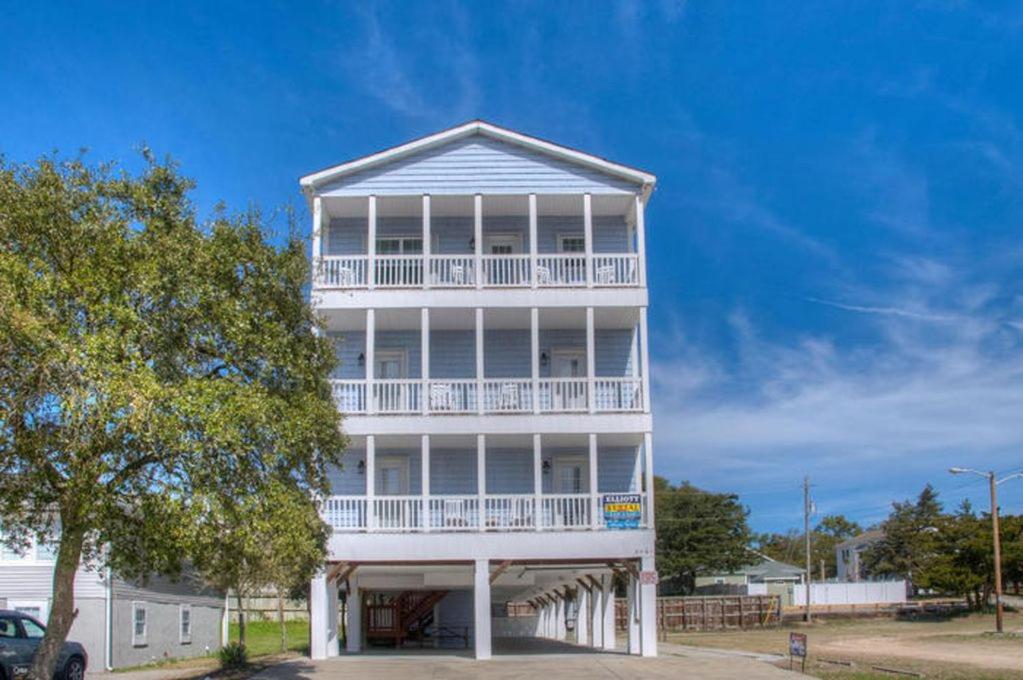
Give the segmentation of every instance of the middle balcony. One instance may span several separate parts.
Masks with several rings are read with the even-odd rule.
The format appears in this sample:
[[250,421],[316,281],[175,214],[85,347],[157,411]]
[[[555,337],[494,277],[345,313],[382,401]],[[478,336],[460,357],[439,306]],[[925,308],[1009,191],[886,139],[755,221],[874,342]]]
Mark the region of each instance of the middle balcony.
[[338,311],[327,320],[340,362],[332,381],[333,394],[341,411],[352,415],[415,415],[591,413],[642,413],[645,409],[640,310],[632,308],[506,309],[468,309],[434,308],[370,310],[364,312]]

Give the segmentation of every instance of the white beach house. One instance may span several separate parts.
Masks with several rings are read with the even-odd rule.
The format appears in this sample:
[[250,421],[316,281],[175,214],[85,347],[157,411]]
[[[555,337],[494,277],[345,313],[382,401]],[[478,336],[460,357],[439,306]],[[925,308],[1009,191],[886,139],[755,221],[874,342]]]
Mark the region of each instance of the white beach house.
[[[352,444],[323,509],[332,529],[328,568],[311,583],[311,652],[314,659],[359,651],[372,642],[416,639],[439,645],[458,639],[474,648],[477,659],[490,658],[493,638],[526,634],[564,640],[569,616],[579,643],[612,650],[615,645],[614,588],[627,595],[626,648],[632,654],[656,655],[654,536],[644,211],[656,178],[645,172],[478,120],[307,176],[300,181],[312,211],[313,303],[324,319],[341,361],[332,388]],[[506,602],[529,602],[529,627],[497,615]],[[339,626],[339,591],[347,605]]]

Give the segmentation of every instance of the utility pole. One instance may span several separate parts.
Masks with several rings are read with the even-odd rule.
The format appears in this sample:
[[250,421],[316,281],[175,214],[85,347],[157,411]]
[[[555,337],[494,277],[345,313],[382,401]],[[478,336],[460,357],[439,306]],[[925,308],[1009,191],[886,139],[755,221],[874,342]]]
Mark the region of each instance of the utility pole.
[[997,498],[997,483],[994,472],[990,472],[989,477],[991,504],[991,511],[994,551],[994,573],[996,620],[996,630],[1000,635],[1003,631],[1003,608],[1001,599],[1002,593],[1000,534]]
[[997,497],[997,486],[1004,482],[1017,477],[1023,477],[1023,473],[1017,473],[1011,474],[999,480],[993,471],[987,473],[967,468],[954,467],[949,469],[949,473],[956,474],[970,473],[986,478],[989,482],[993,539],[996,630],[999,634],[1003,633],[1003,617],[1001,563],[1000,530]]
[[809,476],[805,476],[803,485],[804,495],[804,526],[805,560],[806,567],[805,578],[805,612],[804,619],[806,623],[811,623],[811,586],[812,574],[811,551],[810,526],[811,503],[809,489],[810,489]]

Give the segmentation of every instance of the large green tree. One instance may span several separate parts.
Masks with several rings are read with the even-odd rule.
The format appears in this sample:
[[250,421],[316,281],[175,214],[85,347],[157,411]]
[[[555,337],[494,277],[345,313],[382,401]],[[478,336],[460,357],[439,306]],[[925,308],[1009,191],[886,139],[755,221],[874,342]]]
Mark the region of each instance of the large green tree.
[[747,547],[751,536],[747,521],[748,511],[734,495],[707,492],[685,482],[675,486],[662,477],[655,477],[656,529],[656,552],[658,568],[667,590],[676,590],[687,593],[692,591],[696,575],[704,572],[735,569],[749,562],[750,554]]
[[100,560],[127,575],[174,572],[195,556],[195,523],[214,519],[196,500],[255,497],[274,485],[289,487],[311,499],[328,489],[326,467],[339,461],[345,443],[327,378],[336,360],[329,342],[316,333],[318,323],[303,294],[309,274],[304,245],[292,232],[279,248],[270,243],[258,215],[228,216],[222,213],[202,224],[187,196],[193,185],[170,164],[145,155],[145,167],[137,176],[76,160],[45,158],[33,165],[0,164],[0,503],[5,541],[16,545],[30,538],[59,543],[53,581],[53,600],[47,630],[30,672],[38,680],[52,679],[56,655],[73,621],[74,573],[83,560]]
[[915,501],[894,502],[889,516],[880,526],[884,533],[883,537],[864,552],[862,559],[867,572],[874,576],[906,578],[917,588],[932,588],[933,565],[941,549],[940,533],[944,522],[941,503],[932,487],[928,484],[921,492]]
[[[844,540],[861,533],[862,529],[856,522],[849,520],[842,515],[829,515],[822,518],[815,528],[811,530],[811,561],[814,579],[818,578],[820,564],[824,564],[826,578],[835,577],[837,573],[835,547]],[[803,566],[805,562],[805,538],[803,532],[791,531],[785,534],[775,533],[758,535],[754,542],[758,551],[775,560]]]

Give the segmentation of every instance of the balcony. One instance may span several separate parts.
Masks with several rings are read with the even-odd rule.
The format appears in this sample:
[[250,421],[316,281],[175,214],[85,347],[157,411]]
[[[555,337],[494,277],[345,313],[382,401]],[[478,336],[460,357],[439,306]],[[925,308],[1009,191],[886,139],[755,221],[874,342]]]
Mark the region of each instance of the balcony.
[[421,289],[590,288],[643,287],[643,232],[638,222],[636,197],[629,195],[580,195],[560,194],[535,196],[404,196],[324,197],[313,237],[315,289]]
[[[477,277],[475,257],[462,255],[393,255],[370,257],[365,255],[347,256],[327,256],[320,258],[314,284],[318,289],[366,289],[371,287],[367,272],[374,272],[373,287],[382,289],[437,288],[566,288],[588,286],[588,258],[579,255],[555,254],[537,256],[535,266],[530,255],[485,255],[480,258],[482,277]],[[639,286],[638,255],[630,253],[596,255],[592,257],[593,269],[592,286],[600,288]]]
[[465,414],[518,414],[589,413],[589,391],[594,391],[594,413],[618,413],[643,412],[642,379],[637,377],[598,377],[591,381],[586,378],[541,378],[534,384],[531,379],[436,380],[377,380],[373,382],[372,399],[367,399],[367,380],[331,380],[333,395],[340,410],[347,414],[409,415],[414,414],[452,415]]
[[[492,494],[494,495],[396,496],[368,498],[364,496],[331,496],[324,500],[323,519],[337,532],[419,533],[424,532],[539,531],[607,530],[602,511],[594,511],[595,501],[600,509],[607,494],[592,496],[588,494]],[[636,528],[645,528],[647,513],[645,494],[640,493],[643,518]]]

